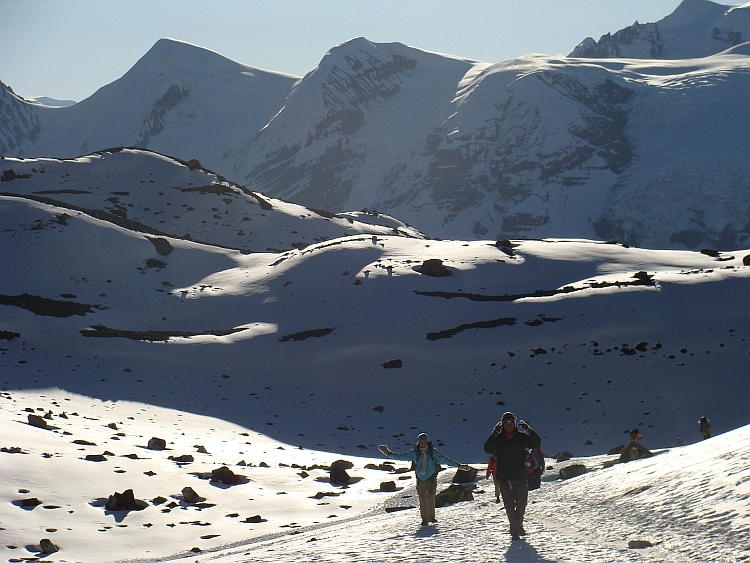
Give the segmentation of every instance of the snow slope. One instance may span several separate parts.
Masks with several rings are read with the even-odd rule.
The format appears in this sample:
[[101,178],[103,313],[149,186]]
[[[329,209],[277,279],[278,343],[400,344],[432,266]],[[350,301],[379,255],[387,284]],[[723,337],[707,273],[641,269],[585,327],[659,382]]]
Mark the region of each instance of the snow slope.
[[[464,457],[476,455],[485,434],[505,409],[516,410],[538,428],[549,451],[600,454],[623,442],[623,432],[641,425],[647,447],[664,447],[697,439],[696,420],[706,413],[720,432],[748,423],[746,364],[750,331],[746,307],[750,254],[652,251],[581,240],[517,241],[513,243],[442,241],[364,234],[335,239],[280,253],[246,253],[184,240],[145,234],[69,209],[7,196],[2,198],[0,238],[6,267],[0,276],[3,386],[8,389],[60,388],[101,399],[138,401],[213,416],[259,430],[282,442],[328,451],[365,452],[392,435],[403,445],[412,442],[407,428],[434,430],[434,440]],[[419,273],[424,260],[439,259],[452,275],[438,278]],[[308,431],[309,420],[323,420],[325,430]]]
[[141,149],[112,149],[74,159],[2,159],[3,170],[11,170],[17,178],[0,184],[0,191],[86,212],[146,234],[171,236],[249,252],[286,250],[352,234],[397,235],[424,238],[418,231],[389,216],[364,212],[334,214],[310,209],[252,192],[193,163],[180,161]]
[[[484,560],[531,563],[551,561],[626,562],[748,561],[750,540],[750,427],[746,426],[690,446],[668,450],[652,458],[604,468],[615,456],[576,458],[562,464],[547,458],[547,474],[540,490],[531,493],[524,541],[511,543],[501,506],[495,503],[492,483],[479,477],[472,500],[437,509],[438,524],[419,528],[412,473],[397,474],[364,466],[380,466],[382,459],[350,456],[352,484],[347,487],[331,484],[325,467],[340,457],[279,443],[258,432],[220,420],[141,403],[101,401],[58,389],[0,392],[0,420],[3,426],[0,455],[3,468],[0,541],[7,562],[41,558],[47,561],[210,561],[227,562],[265,561],[376,562],[446,561],[469,562]],[[145,508],[139,511],[110,511],[104,506],[109,496],[130,489]],[[212,471],[224,465],[246,482],[233,485],[208,480]],[[560,467],[585,462],[590,473],[570,480],[557,479]],[[60,549],[57,553],[42,556],[39,544],[46,537]],[[29,425],[27,415],[48,416],[46,430]],[[167,440],[166,450],[151,450],[146,447],[153,435]],[[189,486],[204,499],[196,503],[186,502],[182,489]],[[399,485],[396,493],[380,493],[380,483],[391,479]],[[439,491],[448,486],[454,470],[441,473]],[[483,456],[469,458],[483,475]],[[628,549],[632,541],[648,542],[652,547]],[[85,459],[102,454],[103,462]],[[385,507],[405,507],[390,514]]]

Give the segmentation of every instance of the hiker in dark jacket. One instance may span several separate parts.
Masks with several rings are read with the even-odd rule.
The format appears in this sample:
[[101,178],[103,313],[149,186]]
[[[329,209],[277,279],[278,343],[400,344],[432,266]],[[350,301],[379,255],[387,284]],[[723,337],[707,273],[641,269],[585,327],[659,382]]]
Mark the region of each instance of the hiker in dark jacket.
[[471,469],[468,465],[461,464],[448,457],[433,446],[426,433],[420,433],[413,449],[400,453],[392,452],[387,445],[380,445],[379,450],[386,456],[392,459],[414,462],[415,473],[417,480],[417,489],[420,505],[420,509],[423,527],[431,522],[436,522],[435,509],[435,501],[437,485],[438,464],[454,467],[467,471]]
[[495,474],[510,525],[510,532],[514,541],[526,534],[523,526],[523,521],[529,493],[526,462],[528,449],[538,449],[541,444],[541,437],[524,422],[520,420],[516,426],[516,417],[510,412],[506,412],[499,423],[495,427],[484,445],[485,452],[490,454],[494,453],[497,459],[497,468]]

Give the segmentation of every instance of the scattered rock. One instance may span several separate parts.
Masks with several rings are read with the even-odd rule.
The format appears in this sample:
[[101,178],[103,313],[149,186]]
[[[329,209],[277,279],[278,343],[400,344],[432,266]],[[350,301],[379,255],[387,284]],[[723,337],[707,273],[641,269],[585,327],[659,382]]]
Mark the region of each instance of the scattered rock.
[[608,451],[608,455],[615,455],[619,454],[625,449],[625,445],[619,445],[612,448]]
[[380,482],[380,491],[383,492],[395,492],[397,489],[395,481],[388,481],[384,482]]
[[393,359],[395,360],[390,360],[383,363],[382,366],[387,369],[399,368],[403,367],[403,364],[401,359]]
[[209,454],[207,453],[209,453],[206,448],[202,445],[195,445],[197,453]]
[[559,452],[551,456],[554,459],[559,462],[562,462],[570,460],[573,456],[573,454],[569,452],[565,451],[567,452]]
[[563,468],[559,470],[559,475],[561,479],[568,479],[579,476],[585,474],[588,470],[586,466],[582,464],[575,464]]
[[28,418],[28,424],[32,426],[44,429],[48,429],[48,424],[45,419],[41,416],[33,414],[29,414],[27,418]]
[[167,458],[178,464],[188,464],[193,462],[195,458],[191,455],[187,454],[184,455],[178,456],[170,456]]
[[750,266],[750,254],[747,255],[743,257],[743,265],[746,266]]
[[448,488],[440,492],[436,495],[435,504],[436,507],[441,507],[450,504],[454,504],[458,502],[474,500],[472,489],[476,486],[472,485],[465,485],[451,484]]
[[184,164],[190,169],[188,170],[194,170],[202,168],[200,163],[198,159],[192,159],[188,161]]
[[373,410],[381,413],[384,411],[384,407],[380,405],[373,407]]
[[242,476],[237,475],[230,470],[227,466],[222,466],[221,468],[215,469],[211,472],[211,482],[220,481],[227,485],[234,485],[243,483],[243,479]]
[[47,554],[51,554],[55,553],[59,551],[59,547],[54,544],[50,539],[45,538],[40,541],[40,546],[42,553]]
[[171,253],[173,249],[170,243],[167,239],[163,238],[149,238],[148,239],[154,246],[158,254],[162,256],[165,256]]
[[330,473],[329,475],[331,484],[336,485],[349,485],[351,478],[346,470],[353,468],[353,464],[351,462],[343,460],[337,460],[330,465]]
[[451,276],[452,272],[447,267],[443,265],[442,260],[438,259],[429,259],[424,261],[422,265],[418,269],[419,272],[425,275],[436,277],[442,277]]
[[103,454],[89,454],[85,456],[85,460],[87,461],[98,462],[103,462],[107,461],[107,457]]
[[646,540],[629,540],[628,543],[628,549],[641,549],[651,547],[653,547],[653,545],[650,541]]
[[477,468],[471,467],[469,471],[465,471],[460,469],[457,470],[455,475],[453,478],[453,483],[472,483],[476,480],[478,472]]
[[632,442],[625,447],[620,454],[619,461],[623,463],[626,463],[633,460],[645,458],[653,456],[652,452],[637,442]]
[[245,519],[244,522],[249,523],[260,523],[264,521],[259,514],[254,516],[250,516]]
[[186,487],[181,490],[183,498],[187,503],[194,504],[206,499],[201,497],[190,487]]
[[115,511],[134,510],[139,511],[144,509],[147,507],[147,503],[143,501],[135,499],[133,489],[128,489],[121,493],[116,492],[110,496],[104,508],[109,511]]
[[20,501],[18,501],[18,505],[24,508],[33,508],[43,503],[39,499],[34,497],[34,498],[23,499]]
[[148,449],[153,450],[161,451],[166,449],[166,440],[156,437],[152,437],[149,441],[147,447]]

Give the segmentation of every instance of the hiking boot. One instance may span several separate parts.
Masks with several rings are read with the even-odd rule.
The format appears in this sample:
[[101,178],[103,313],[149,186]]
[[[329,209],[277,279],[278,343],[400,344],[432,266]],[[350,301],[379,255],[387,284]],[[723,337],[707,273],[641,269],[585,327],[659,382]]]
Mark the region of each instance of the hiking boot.
[[519,533],[519,535],[524,536],[526,535],[526,532],[523,526],[520,526]]
[[520,538],[519,534],[515,533],[513,534],[512,535],[512,541],[520,540]]
[[424,526],[430,525],[429,524],[429,522],[425,521],[422,521],[421,525]]
[[436,523],[437,521],[437,519],[433,519],[429,522]]

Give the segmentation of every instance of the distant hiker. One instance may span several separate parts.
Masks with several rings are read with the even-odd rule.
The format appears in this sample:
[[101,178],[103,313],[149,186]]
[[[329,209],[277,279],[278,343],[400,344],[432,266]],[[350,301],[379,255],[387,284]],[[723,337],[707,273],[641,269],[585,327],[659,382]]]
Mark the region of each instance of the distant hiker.
[[636,443],[642,438],[642,434],[638,428],[634,428],[634,429],[630,431],[630,443]]
[[436,522],[435,509],[435,501],[437,486],[437,475],[440,469],[440,464],[457,468],[468,472],[471,468],[467,465],[458,463],[435,448],[426,433],[420,433],[417,438],[417,442],[413,449],[400,453],[392,452],[387,445],[380,445],[378,449],[387,457],[393,459],[413,462],[417,481],[416,487],[419,499],[422,522],[423,527],[431,522]]
[[699,421],[699,429],[703,437],[703,439],[707,439],[711,437],[710,430],[711,426],[711,422],[707,418],[706,416],[702,416]]
[[528,499],[529,486],[527,478],[527,468],[526,463],[529,449],[538,449],[541,444],[541,437],[524,422],[520,420],[516,426],[516,416],[510,412],[506,412],[494,428],[491,434],[484,444],[485,453],[495,454],[497,461],[497,469],[495,475],[495,479],[498,484],[510,526],[510,531],[513,540],[517,540],[526,533],[523,526],[523,521]]
[[497,471],[497,459],[496,454],[492,453],[489,458],[485,477],[488,479],[492,478],[494,483],[495,491],[496,503],[499,503],[500,499],[500,493],[499,482],[495,478]]

